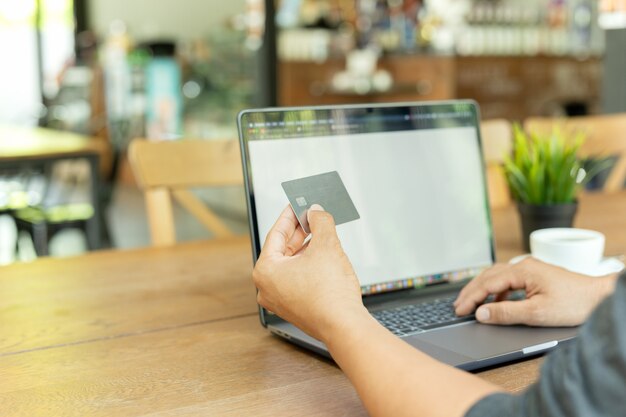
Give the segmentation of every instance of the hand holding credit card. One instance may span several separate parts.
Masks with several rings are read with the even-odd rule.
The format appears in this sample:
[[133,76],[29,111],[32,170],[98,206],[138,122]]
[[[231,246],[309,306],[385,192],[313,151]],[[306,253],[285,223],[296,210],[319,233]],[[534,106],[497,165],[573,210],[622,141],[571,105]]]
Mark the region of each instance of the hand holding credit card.
[[324,210],[333,215],[336,225],[346,223],[361,218],[346,188],[337,171],[333,171],[316,175],[288,181],[281,183],[282,187],[299,222],[305,232],[310,234],[310,230],[307,219],[307,212],[311,205],[318,204],[322,206]]

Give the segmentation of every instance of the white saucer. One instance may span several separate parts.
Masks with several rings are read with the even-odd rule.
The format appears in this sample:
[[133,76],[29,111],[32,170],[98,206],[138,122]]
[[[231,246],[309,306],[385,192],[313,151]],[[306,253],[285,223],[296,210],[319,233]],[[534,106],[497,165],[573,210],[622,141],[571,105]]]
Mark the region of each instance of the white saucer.
[[[572,271],[592,276],[600,276],[620,272],[625,268],[625,264],[618,259],[614,257],[606,257],[597,265],[588,269],[583,270],[566,268]],[[519,262],[524,259],[531,256],[531,254],[525,254],[512,258],[509,262],[510,264],[514,264]]]

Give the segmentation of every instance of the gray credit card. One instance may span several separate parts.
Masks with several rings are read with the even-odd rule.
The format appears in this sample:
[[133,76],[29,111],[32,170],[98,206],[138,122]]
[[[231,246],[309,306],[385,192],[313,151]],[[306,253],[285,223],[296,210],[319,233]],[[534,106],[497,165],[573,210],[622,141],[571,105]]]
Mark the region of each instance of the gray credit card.
[[322,206],[324,210],[332,214],[337,225],[359,219],[360,216],[351,199],[342,180],[336,171],[325,173],[303,178],[286,181],[281,184],[296,215],[303,229],[306,233],[310,233],[310,230],[307,219],[307,212],[311,205],[318,204]]

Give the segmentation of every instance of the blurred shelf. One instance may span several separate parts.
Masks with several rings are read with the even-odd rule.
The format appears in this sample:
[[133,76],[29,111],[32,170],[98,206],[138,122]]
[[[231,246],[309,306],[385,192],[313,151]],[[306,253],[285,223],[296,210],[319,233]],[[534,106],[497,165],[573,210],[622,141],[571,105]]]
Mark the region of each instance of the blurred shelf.
[[333,59],[322,63],[300,62],[280,62],[278,67],[279,75],[279,104],[292,106],[309,105],[358,103],[377,102],[394,102],[425,100],[440,100],[450,98],[454,95],[454,61],[453,57],[420,55],[394,55],[383,57],[379,62],[379,68],[388,71],[394,80],[394,84],[388,92],[375,92],[364,94],[348,91],[336,91],[331,87],[333,76],[344,69],[344,59]]
[[480,104],[483,118],[502,118],[517,120],[536,115],[556,115],[568,112],[582,112],[595,113],[599,112],[602,68],[602,58],[597,56],[584,57],[572,56],[459,56],[409,55],[398,54],[381,57],[377,68],[389,71],[395,84],[386,92],[372,91],[362,94],[351,91],[338,91],[332,88],[332,76],[345,69],[344,59],[330,59],[322,63],[285,61],[279,63],[279,105],[292,106],[437,100],[460,98],[474,99]]

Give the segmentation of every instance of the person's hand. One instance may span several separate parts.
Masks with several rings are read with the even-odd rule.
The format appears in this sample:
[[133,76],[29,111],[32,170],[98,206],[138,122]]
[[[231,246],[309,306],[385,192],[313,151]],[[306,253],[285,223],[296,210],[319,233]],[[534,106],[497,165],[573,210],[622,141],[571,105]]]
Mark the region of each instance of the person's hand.
[[311,240],[304,244],[306,234],[301,228],[291,208],[287,206],[269,233],[253,272],[253,280],[258,290],[257,297],[258,303],[317,339],[324,341],[331,328],[356,315],[368,314],[363,305],[359,283],[351,264],[343,250],[337,235],[333,217],[318,205],[313,205],[308,212],[308,220],[311,231]]
[[[616,277],[592,277],[575,273],[550,265],[530,257],[514,265],[498,264],[479,275],[464,287],[454,304],[457,315],[466,315],[471,313],[490,295],[495,295],[495,302],[482,305],[476,311],[476,319],[481,322],[491,324],[524,324],[538,326],[574,326],[582,323],[601,300],[613,290]],[[526,290],[526,299],[519,301],[506,301],[507,297],[512,290]]]

